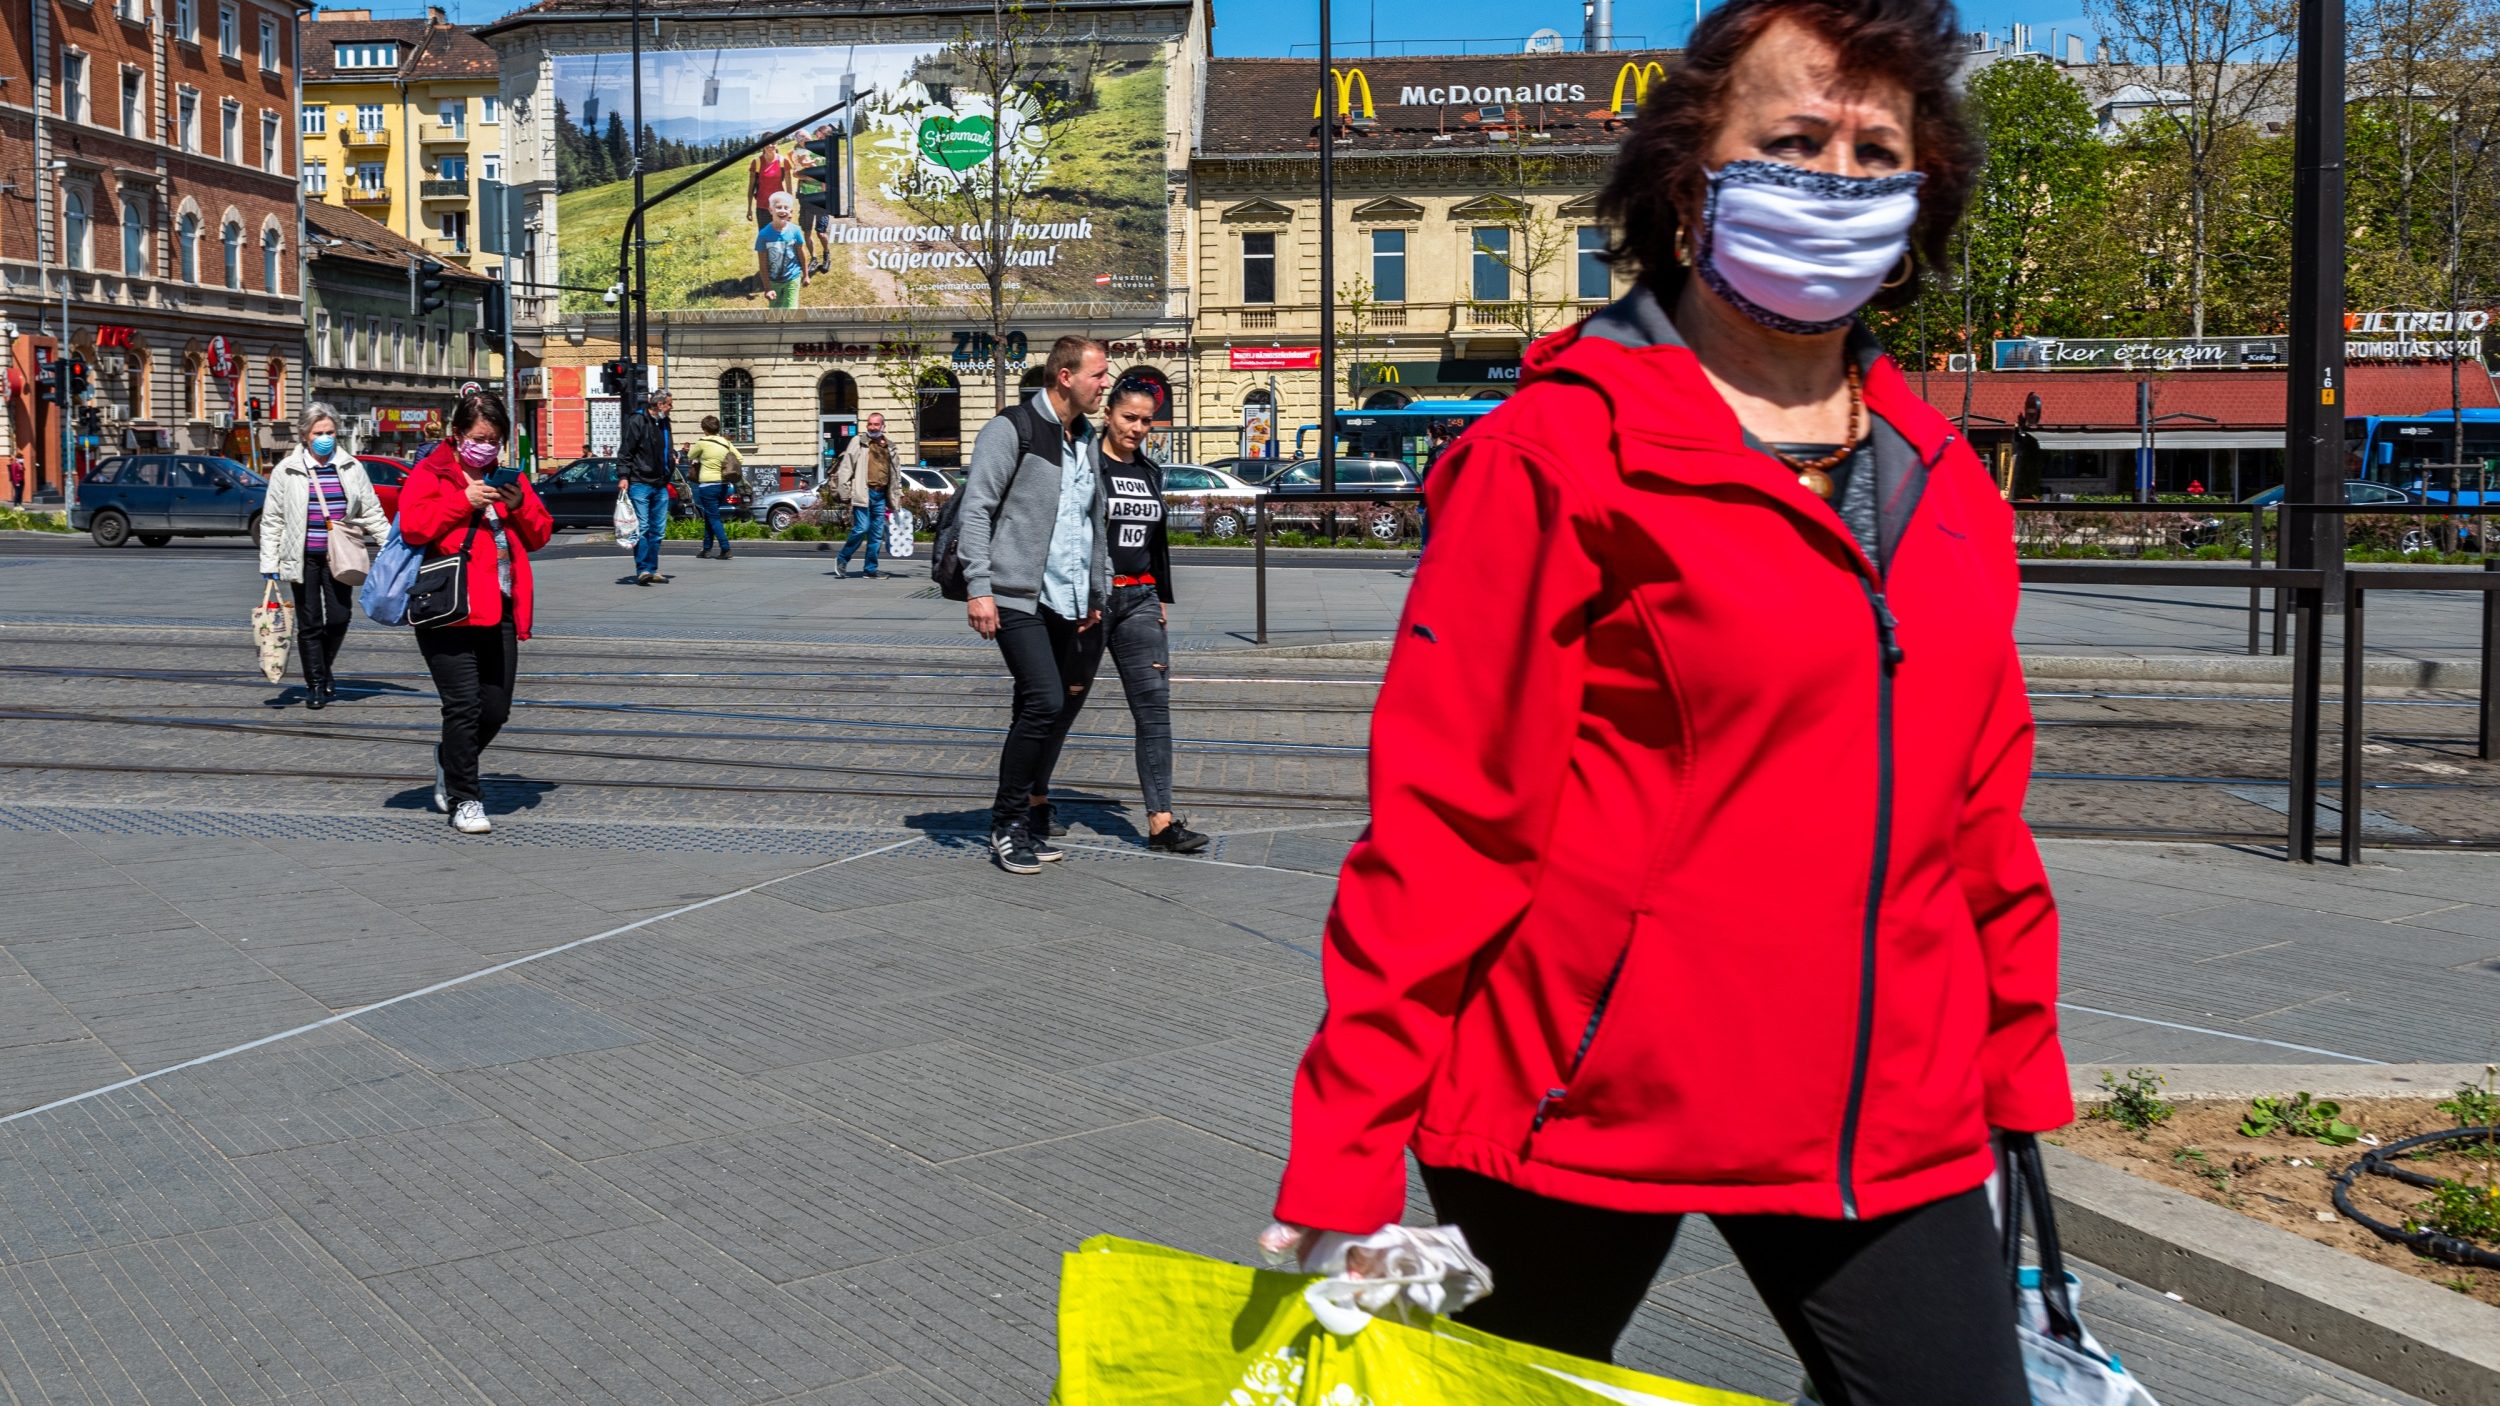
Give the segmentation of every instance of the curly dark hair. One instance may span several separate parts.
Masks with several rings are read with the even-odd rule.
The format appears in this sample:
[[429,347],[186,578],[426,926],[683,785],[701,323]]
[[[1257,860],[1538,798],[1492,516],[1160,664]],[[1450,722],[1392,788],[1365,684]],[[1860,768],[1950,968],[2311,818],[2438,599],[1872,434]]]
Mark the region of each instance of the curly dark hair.
[[1912,98],[1915,168],[1924,173],[1918,218],[1910,234],[1914,268],[1906,282],[1878,293],[1872,305],[1892,308],[1914,301],[1926,271],[1944,264],[1948,241],[1965,211],[1981,152],[1964,119],[1954,78],[1964,49],[1959,17],[1951,0],[1727,0],[1696,27],[1679,64],[1644,102],[1600,195],[1600,213],[1618,232],[1608,258],[1636,268],[1667,298],[1682,275],[1674,251],[1688,211],[1698,212],[1706,201],[1706,159],[1724,119],[1732,72],[1740,57],[1777,21],[1790,20],[1834,46],[1844,81],[1880,78],[1901,84]]

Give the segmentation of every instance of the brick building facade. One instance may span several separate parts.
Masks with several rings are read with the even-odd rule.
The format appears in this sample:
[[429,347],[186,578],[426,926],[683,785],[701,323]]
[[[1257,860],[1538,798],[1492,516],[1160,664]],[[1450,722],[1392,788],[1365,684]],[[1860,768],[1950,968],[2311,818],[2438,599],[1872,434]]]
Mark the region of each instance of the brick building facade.
[[55,497],[62,484],[58,430],[47,408],[34,403],[32,379],[62,344],[63,295],[67,296],[67,351],[87,361],[94,398],[73,451],[83,461],[129,448],[164,446],[264,460],[286,437],[265,425],[257,444],[238,426],[251,399],[282,422],[302,392],[303,315],[295,126],[299,9],[265,0],[43,0],[10,13],[0,36],[0,171],[0,328],[10,344],[6,449],[28,452],[30,491]]

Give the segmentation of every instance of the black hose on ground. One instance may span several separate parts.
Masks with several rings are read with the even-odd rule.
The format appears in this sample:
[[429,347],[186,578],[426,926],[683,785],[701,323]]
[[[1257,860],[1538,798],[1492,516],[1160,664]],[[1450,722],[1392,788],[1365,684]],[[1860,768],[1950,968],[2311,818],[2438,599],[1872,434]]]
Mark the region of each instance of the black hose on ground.
[[2356,1209],[2349,1194],[2356,1177],[2363,1173],[2385,1176],[2423,1190],[2437,1190],[2443,1180],[2394,1165],[2390,1160],[2415,1149],[2444,1142],[2475,1140],[2500,1144],[2500,1127],[2463,1127],[2416,1135],[2368,1152],[2333,1178],[2331,1199],[2339,1212],[2386,1240],[2443,1262],[2500,1270],[2500,1252],[2485,1249],[2469,1241],[2425,1228],[2411,1229],[2390,1225]]

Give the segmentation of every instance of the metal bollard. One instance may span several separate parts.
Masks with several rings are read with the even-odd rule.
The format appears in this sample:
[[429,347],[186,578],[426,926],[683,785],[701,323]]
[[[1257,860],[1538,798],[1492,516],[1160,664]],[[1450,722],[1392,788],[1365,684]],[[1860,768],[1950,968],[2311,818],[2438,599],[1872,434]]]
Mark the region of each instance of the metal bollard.
[[[2500,680],[2495,680],[2495,672],[2500,670],[2500,598],[2500,592],[2486,590],[2482,595],[2482,626],[2480,672],[2480,699],[2477,756],[2483,760],[2492,760],[2495,736],[2500,734]],[[2486,557],[2482,565],[2485,572],[2500,572],[2500,558]]]
[[1256,502],[1254,512],[1254,577],[1256,628],[1256,643],[1262,646],[1268,644],[1266,554],[1269,519],[1269,504],[1263,494]]
[[2294,662],[2290,813],[2288,839],[2291,859],[2299,864],[2315,863],[2317,772],[2322,654],[2321,626],[2323,589],[2318,587],[2293,587],[2293,608],[2299,617]]
[[2343,650],[2341,728],[2341,773],[2340,860],[2347,868],[2357,866],[2360,861],[2362,817],[2364,701],[2366,677],[2365,590],[2355,585],[2348,588]]

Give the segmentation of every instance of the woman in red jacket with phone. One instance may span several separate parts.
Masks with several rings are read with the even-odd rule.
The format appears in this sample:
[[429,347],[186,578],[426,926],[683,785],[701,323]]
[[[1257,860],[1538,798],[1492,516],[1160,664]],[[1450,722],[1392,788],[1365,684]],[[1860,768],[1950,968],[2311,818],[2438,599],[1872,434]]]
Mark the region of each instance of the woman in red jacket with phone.
[[1636,291],[1528,352],[1520,391],[1438,462],[1428,489],[1435,534],[1406,606],[1373,724],[1370,829],[1346,859],[1325,940],[1326,1014],[1296,1076],[1291,1150],[1266,1245],[1310,1253],[1322,1230],[1364,1235],[1401,1218],[1411,1150],[1435,1207],[1492,1270],[1492,1294],[1460,1318],[1502,1335],[1606,1359],[1690,1213],[1710,1214],[1791,1340],[1826,1406],[2023,1406],[2027,1401],[2007,1265],[1985,1193],[1993,1139],[2062,1127],[2072,1111],[2055,1015],[2057,912],[2023,812],[2033,729],[2012,630],[2019,590],[2009,511],[1978,461],[1854,319],[1869,300],[1907,301],[1959,222],[1977,157],[1955,99],[1958,20],[1948,0],[1728,0],[1695,29],[1680,69],[1645,101],[1602,198]]
[[529,553],[545,546],[553,532],[552,519],[523,471],[497,469],[510,430],[509,415],[498,396],[465,396],[452,417],[451,433],[412,468],[401,495],[399,527],[403,540],[434,557],[466,550],[470,612],[463,622],[419,629],[416,636],[441,700],[442,732],[436,758],[433,803],[462,834],[490,833],[478,776],[479,757],[509,717],[517,670],[519,641],[529,638],[534,607]]

